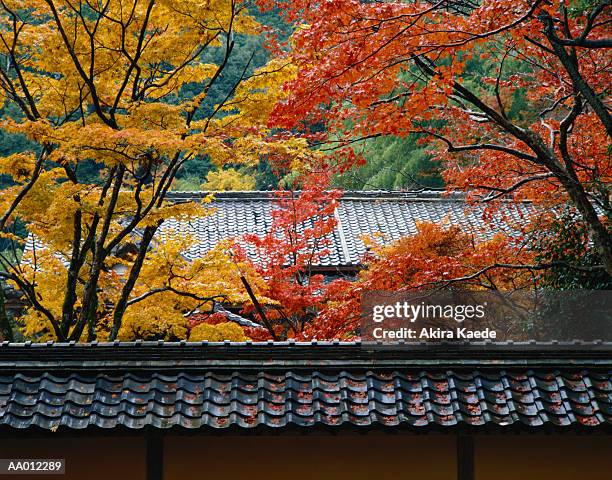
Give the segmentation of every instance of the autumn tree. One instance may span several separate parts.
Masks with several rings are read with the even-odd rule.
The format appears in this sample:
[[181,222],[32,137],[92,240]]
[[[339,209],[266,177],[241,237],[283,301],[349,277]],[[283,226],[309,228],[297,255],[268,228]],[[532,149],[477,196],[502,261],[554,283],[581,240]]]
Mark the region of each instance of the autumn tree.
[[[18,222],[24,222],[35,241],[21,263],[5,252],[0,257],[0,277],[18,287],[28,301],[24,330],[34,339],[51,338],[69,340],[104,338],[181,338],[187,334],[181,314],[219,296],[231,298],[242,287],[234,270],[226,268],[230,259],[222,249],[194,264],[186,265],[181,250],[188,247],[187,238],[174,243],[155,237],[160,226],[168,217],[183,219],[210,213],[205,205],[165,201],[177,173],[184,165],[205,156],[216,165],[255,165],[260,155],[279,155],[304,148],[300,141],[286,145],[287,138],[271,137],[267,124],[272,106],[284,96],[279,86],[292,76],[292,68],[280,57],[251,73],[247,66],[223,99],[205,113],[200,108],[221,78],[235,48],[235,35],[259,35],[262,29],[249,14],[246,2],[239,0],[214,0],[209,2],[154,0],[1,0],[0,5],[0,101],[20,113],[2,120],[0,126],[6,133],[26,135],[32,148],[0,158],[0,172],[12,179],[0,195],[0,233],[18,253],[21,238],[14,233]],[[192,97],[181,101],[180,90],[188,84],[197,91]],[[98,179],[83,173],[93,165]]]
[[342,338],[347,339],[359,337],[363,294],[379,290],[399,293],[416,290],[455,288],[479,291],[513,291],[533,287],[537,277],[530,268],[508,269],[495,267],[511,263],[518,265],[529,265],[534,257],[530,251],[520,248],[516,240],[499,233],[488,240],[478,242],[471,233],[463,232],[459,226],[424,222],[419,224],[417,232],[386,245],[369,240],[371,250],[364,260],[365,268],[360,272],[356,281],[336,280],[327,286],[326,299],[317,318],[303,329],[299,337],[307,339]]
[[324,276],[315,271],[330,255],[332,244],[332,235],[337,223],[334,213],[342,194],[340,190],[329,189],[329,176],[327,172],[309,172],[302,180],[300,191],[282,190],[274,192],[274,207],[271,213],[271,229],[263,236],[249,234],[237,239],[234,248],[236,258],[248,264],[250,257],[252,267],[265,282],[265,286],[259,290],[266,297],[256,301],[262,305],[258,312],[252,300],[246,304],[245,311],[255,316],[261,325],[268,327],[267,336],[277,339],[300,336],[306,326],[315,320],[326,300],[327,285]]
[[[358,158],[353,146],[362,139],[388,135],[403,137],[415,133],[430,144],[436,160],[443,161],[447,186],[468,191],[471,198],[492,202],[505,198],[533,200],[550,209],[571,205],[581,217],[589,234],[584,249],[593,243],[599,260],[588,268],[612,275],[612,237],[607,221],[612,211],[610,145],[612,126],[609,103],[610,68],[612,40],[609,36],[612,7],[608,1],[584,1],[498,0],[466,1],[362,2],[357,0],[299,1],[276,3],[298,27],[293,37],[293,61],[299,68],[298,77],[287,85],[291,95],[274,111],[274,125],[317,133],[317,143],[327,141],[336,151],[337,166],[341,171]],[[321,125],[325,126],[327,137],[322,139]],[[264,7],[277,2],[261,0]]]

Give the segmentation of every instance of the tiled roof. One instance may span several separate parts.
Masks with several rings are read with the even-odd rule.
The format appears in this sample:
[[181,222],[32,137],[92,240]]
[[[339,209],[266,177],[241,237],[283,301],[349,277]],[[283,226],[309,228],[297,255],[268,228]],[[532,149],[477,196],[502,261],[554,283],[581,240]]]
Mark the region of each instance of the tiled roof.
[[[417,232],[417,223],[426,221],[459,226],[480,241],[489,239],[497,233],[503,232],[512,235],[525,223],[525,218],[536,214],[533,205],[528,202],[504,202],[491,213],[492,218],[484,220],[488,206],[484,204],[468,204],[460,194],[444,195],[438,192],[407,192],[347,191],[340,200],[335,215],[337,224],[329,239],[331,244],[325,247],[329,254],[322,258],[318,267],[330,269],[341,268],[353,269],[360,264],[366,251],[363,236],[372,236],[378,241],[387,243]],[[250,233],[262,236],[269,231],[272,225],[271,211],[277,207],[272,192],[260,191],[244,192],[217,192],[211,204],[214,214],[187,221],[169,219],[164,222],[157,234],[158,238],[189,235],[195,243],[185,255],[190,259],[198,258],[210,250],[221,240],[233,238],[238,240],[245,234]],[[168,199],[172,201],[194,200],[198,202],[209,195],[205,192],[169,192]],[[40,249],[45,245],[31,234],[26,241],[25,250]],[[243,243],[253,260],[257,261],[254,251]]]
[[67,345],[0,345],[0,425],[4,428],[82,429],[89,427],[138,429],[142,427],[235,429],[324,426],[446,428],[467,425],[477,428],[543,427],[610,428],[612,424],[612,353],[611,344],[586,345],[418,346],[402,351],[379,350],[359,344],[202,344],[138,342],[131,344]]
[[[484,220],[486,206],[482,204],[468,204],[462,195],[444,196],[437,192],[404,192],[348,191],[341,198],[336,213],[337,225],[331,237],[330,253],[321,262],[321,267],[343,267],[359,265],[366,250],[362,237],[374,235],[384,242],[393,241],[403,236],[416,233],[417,223],[425,221],[458,225],[479,240],[490,239],[495,233],[516,231],[516,226],[523,224],[526,216],[533,215],[534,210],[530,202],[516,203],[504,202],[494,215],[490,224]],[[188,222],[169,220],[163,224],[160,234],[182,235],[190,234],[197,242],[188,253],[188,257],[197,257],[210,250],[219,240],[251,233],[263,235],[270,229],[272,221],[270,213],[277,206],[270,192],[217,192],[211,205],[216,208],[213,215]],[[169,198],[175,200],[197,200],[203,198],[208,194],[201,192],[170,193]]]

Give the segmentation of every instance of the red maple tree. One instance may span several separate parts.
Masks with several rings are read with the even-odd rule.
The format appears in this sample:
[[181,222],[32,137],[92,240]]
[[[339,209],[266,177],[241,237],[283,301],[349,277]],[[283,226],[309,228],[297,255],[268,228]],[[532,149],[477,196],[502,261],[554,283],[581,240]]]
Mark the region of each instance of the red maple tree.
[[274,125],[291,129],[324,124],[344,168],[357,157],[351,148],[357,140],[383,135],[421,135],[435,145],[436,155],[445,163],[445,178],[449,187],[467,190],[473,198],[479,197],[492,202],[503,197],[528,198],[546,205],[571,204],[580,213],[601,261],[596,267],[612,275],[612,237],[604,219],[612,213],[612,164],[609,153],[612,122],[607,96],[612,80],[609,28],[612,8],[609,2],[567,2],[560,0],[465,0],[366,2],[355,0],[333,0],[322,2],[299,0],[291,2],[260,2],[266,5],[276,5],[302,25],[293,36],[293,60],[299,67],[298,77],[287,85],[291,97],[276,108]]
[[[265,307],[265,320],[252,304],[247,305],[244,312],[251,313],[263,324],[270,324],[277,338],[289,338],[299,336],[306,325],[316,317],[326,299],[328,286],[323,275],[314,273],[314,268],[320,265],[330,253],[331,235],[336,225],[334,213],[342,191],[328,188],[329,176],[323,173],[306,175],[300,191],[283,190],[275,192],[275,206],[271,212],[272,224],[266,235],[246,234],[236,245],[236,253],[242,259],[247,258],[247,249],[251,254],[255,270],[267,281],[266,297],[274,301]],[[260,339],[267,338],[272,332],[248,330],[249,336]]]

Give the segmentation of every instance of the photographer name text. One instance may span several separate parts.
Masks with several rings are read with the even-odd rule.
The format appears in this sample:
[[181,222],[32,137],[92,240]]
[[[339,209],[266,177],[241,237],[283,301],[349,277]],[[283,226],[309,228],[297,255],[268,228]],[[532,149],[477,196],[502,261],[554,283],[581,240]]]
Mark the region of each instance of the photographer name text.
[[465,327],[457,327],[454,329],[447,329],[426,327],[420,328],[412,328],[404,327],[396,329],[389,329],[382,327],[375,327],[372,332],[373,337],[378,340],[473,340],[493,340],[497,338],[497,333],[494,329],[486,328],[479,330],[471,330]]

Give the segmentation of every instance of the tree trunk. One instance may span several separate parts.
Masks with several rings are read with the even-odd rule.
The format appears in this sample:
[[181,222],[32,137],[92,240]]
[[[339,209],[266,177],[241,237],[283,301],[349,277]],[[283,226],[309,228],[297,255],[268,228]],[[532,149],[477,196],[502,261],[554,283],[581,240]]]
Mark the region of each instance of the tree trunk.
[[10,322],[6,309],[4,287],[0,282],[0,340],[8,341],[10,342],[14,341],[13,331]]
[[601,258],[604,267],[608,274],[612,277],[612,234],[600,220],[598,215],[593,205],[589,200],[587,194],[578,180],[565,177],[558,178],[568,193],[573,203],[581,214],[586,223],[591,231],[593,242]]
[[121,296],[115,308],[113,316],[113,323],[109,339],[110,341],[114,341],[117,337],[127,305],[129,297],[137,281],[148,250],[149,246],[158,226],[147,226],[144,231],[141,239],[138,253],[130,272],[127,280],[122,290]]

